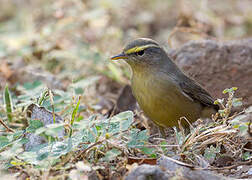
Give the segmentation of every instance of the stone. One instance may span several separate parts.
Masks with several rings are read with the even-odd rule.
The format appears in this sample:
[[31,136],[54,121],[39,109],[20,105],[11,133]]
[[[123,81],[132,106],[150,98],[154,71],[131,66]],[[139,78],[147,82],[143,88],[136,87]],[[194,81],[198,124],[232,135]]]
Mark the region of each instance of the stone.
[[203,87],[207,89],[214,98],[221,98],[225,96],[221,93],[225,88],[238,87],[238,89],[236,92],[236,97],[242,97],[244,106],[242,107],[247,107],[252,104],[252,39],[246,39],[238,41],[219,42],[211,40],[197,41],[191,41],[185,44],[181,48],[174,50],[169,50],[168,54],[185,73],[200,83]]

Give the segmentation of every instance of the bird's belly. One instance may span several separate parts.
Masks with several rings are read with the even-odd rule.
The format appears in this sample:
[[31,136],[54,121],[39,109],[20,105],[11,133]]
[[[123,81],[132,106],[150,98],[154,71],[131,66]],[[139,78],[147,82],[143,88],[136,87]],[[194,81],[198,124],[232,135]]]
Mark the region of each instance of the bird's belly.
[[[190,99],[182,94],[177,87],[172,86],[172,85],[162,89],[158,83],[153,81],[152,83],[145,82],[141,82],[137,84],[137,89],[133,87],[133,91],[136,98],[141,108],[147,116],[159,126],[164,127],[169,127],[178,126],[178,121],[181,117],[185,117],[190,123],[198,119],[200,115],[200,104],[195,103]],[[183,119],[181,122],[183,126],[187,126],[189,124]]]

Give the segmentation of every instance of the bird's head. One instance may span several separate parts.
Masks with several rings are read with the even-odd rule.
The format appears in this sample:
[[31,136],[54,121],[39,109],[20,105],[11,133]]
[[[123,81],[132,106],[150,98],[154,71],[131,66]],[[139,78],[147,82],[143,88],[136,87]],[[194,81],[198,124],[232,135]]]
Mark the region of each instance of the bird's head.
[[134,40],[127,44],[121,53],[115,56],[111,57],[111,60],[117,60],[122,59],[124,60],[131,66],[132,70],[147,67],[156,67],[162,65],[163,61],[167,60],[167,55],[164,50],[160,47],[158,43],[153,40],[145,38],[140,38],[135,40]]

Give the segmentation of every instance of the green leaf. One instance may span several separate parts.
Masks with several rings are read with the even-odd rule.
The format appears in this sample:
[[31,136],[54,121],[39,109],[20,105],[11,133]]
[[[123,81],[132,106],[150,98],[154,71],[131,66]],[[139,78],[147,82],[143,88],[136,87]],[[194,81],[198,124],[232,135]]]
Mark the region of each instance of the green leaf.
[[21,161],[15,161],[13,160],[9,163],[14,166],[19,166],[26,165],[26,163]]
[[4,136],[0,136],[0,149],[2,149],[2,148],[7,146],[10,142],[8,138]]
[[[167,145],[169,143],[167,141],[163,141],[159,144],[162,145]],[[164,152],[168,149],[166,147],[161,147],[161,148]]]
[[73,110],[71,117],[71,120],[70,125],[72,126],[75,120],[75,117],[78,111],[80,103],[80,98],[79,96],[78,101],[76,105]]
[[5,86],[4,95],[4,101],[6,109],[7,117],[8,117],[8,121],[11,122],[12,120],[12,115],[13,107],[11,95],[8,88],[8,85]]
[[6,147],[14,143],[18,144],[17,143],[24,145],[23,144],[27,143],[27,139],[23,137],[23,133],[25,133],[21,130],[19,130],[12,134],[8,134],[6,138],[6,136],[0,136],[0,150],[1,150]]
[[242,125],[239,126],[239,131],[240,129],[241,133],[246,133],[248,130],[248,126],[242,124]]
[[154,148],[143,147],[142,149],[141,147],[141,151],[145,154],[149,155],[153,155],[153,153],[154,153],[156,149]]
[[42,122],[39,120],[31,120],[29,121],[29,125],[26,129],[26,132],[32,133],[36,131],[38,129],[44,126]]
[[237,125],[233,125],[233,128],[239,128],[239,124],[235,124]]
[[105,157],[104,157],[100,160],[108,162],[116,159],[116,157],[122,153],[122,152],[117,149],[114,148],[112,149],[111,150],[106,152],[105,155]]
[[232,87],[232,90],[235,91],[239,88],[237,87]]
[[229,90],[231,89],[224,89],[223,92],[223,94],[225,94],[231,91]]
[[40,81],[35,81],[31,83],[30,82],[24,83],[23,87],[28,90],[31,90],[36,88],[40,86],[41,84],[42,86],[42,82]]
[[226,113],[225,112],[224,110],[218,110],[218,114],[219,113],[221,117],[224,117]]
[[8,134],[8,136],[7,136],[9,140],[11,140],[12,141],[17,139],[21,137],[24,133],[24,131],[22,130],[19,130],[15,131],[15,133]]
[[11,145],[13,145],[9,147],[11,148],[6,148],[4,152],[3,150],[0,154],[1,156],[1,160],[8,160],[14,157],[15,156],[19,155],[23,150],[23,144],[22,139],[19,139],[14,141],[9,142],[9,144],[7,145],[5,145],[5,147]]
[[[94,136],[98,134],[96,133],[92,133],[89,132],[89,130],[82,130],[82,135],[83,133],[82,140],[83,142],[87,142],[94,143],[96,140],[96,136]],[[93,132],[94,132],[94,129],[97,130],[94,128],[93,127]]]
[[42,92],[38,101],[38,105],[41,106],[43,103],[45,99],[47,94],[48,94],[48,89],[47,89]]
[[57,123],[53,124],[46,125],[46,127],[43,127],[45,126],[39,128],[35,130],[35,135],[40,135],[38,134],[44,133],[49,136],[56,137],[61,134],[64,134],[61,132],[64,132],[64,123]]
[[246,152],[242,154],[242,159],[244,160],[248,160],[252,159],[252,154],[250,152]]
[[185,141],[184,136],[183,138],[182,132],[179,132],[175,126],[174,129],[175,133],[176,137],[175,135],[177,141],[179,145],[182,145]]
[[231,93],[237,90],[239,88],[235,87],[231,87],[233,88],[228,88],[223,90],[223,94],[230,93]]
[[26,162],[36,165],[39,164],[40,161],[37,159],[38,155],[36,152],[30,151],[28,152],[23,152],[23,153],[19,155],[19,159],[21,159]]
[[79,87],[74,89],[75,90],[75,94],[83,94],[84,92],[83,88]]
[[49,156],[49,152],[45,152],[45,153],[40,154],[35,158],[39,161],[40,161],[47,158]]
[[121,121],[130,119],[131,121],[133,118],[133,112],[131,111],[124,111],[126,112],[122,112],[112,117],[110,122],[120,122]]
[[216,154],[220,152],[220,148],[219,147],[215,148],[212,144],[211,146],[206,148],[204,153],[204,157],[210,161],[212,161],[216,158]]
[[144,145],[148,140],[147,130],[140,131],[137,129],[132,129],[130,133],[129,142],[127,144],[128,147],[133,148],[140,148],[143,147],[138,145]]
[[133,121],[133,116],[134,116],[132,111],[127,111],[123,112],[117,115],[112,117],[110,121],[109,133],[115,133],[124,131],[130,128],[131,125]]
[[232,105],[235,107],[242,106],[242,98],[233,98],[232,101]]

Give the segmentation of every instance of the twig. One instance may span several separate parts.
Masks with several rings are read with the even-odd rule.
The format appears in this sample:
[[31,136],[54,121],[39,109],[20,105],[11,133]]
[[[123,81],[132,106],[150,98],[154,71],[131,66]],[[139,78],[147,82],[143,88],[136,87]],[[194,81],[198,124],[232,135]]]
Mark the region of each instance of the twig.
[[10,128],[0,119],[0,123],[6,128],[8,132],[10,132],[14,133],[15,131]]
[[52,109],[53,119],[53,123],[55,124],[56,123],[55,114],[54,102],[53,98],[53,94],[51,90],[48,90],[50,101]]
[[137,147],[150,147],[148,148],[157,147],[179,147],[179,145],[135,145],[135,149]]
[[[153,139],[153,140],[162,141],[166,141],[166,139],[158,137],[159,138],[155,138],[155,137]],[[151,135],[150,138],[152,138],[154,136],[159,136],[157,135],[159,134],[153,134],[155,135]]]
[[235,117],[240,115],[246,112],[244,111],[246,110],[241,110],[243,111],[236,113],[238,112],[233,113],[235,114],[233,115],[226,120],[231,120],[235,118]]
[[[107,142],[107,141],[104,137],[103,139],[96,142],[85,149],[78,154],[72,161],[74,161],[80,157],[81,155],[82,157],[82,154],[86,153],[88,150],[99,144],[100,144],[105,141]],[[119,134],[119,132],[117,132],[113,134],[109,137],[113,137]],[[123,133],[127,131],[128,130],[125,130],[120,133]]]
[[237,164],[229,166],[218,168],[214,167],[216,168],[213,167],[207,168],[200,168],[198,169],[207,170],[223,170],[235,168],[241,165],[245,165],[250,164],[252,163],[252,160],[245,162],[241,162]]
[[242,149],[249,152],[252,152],[252,149],[244,148]]
[[165,156],[165,158],[166,158],[171,161],[172,161],[177,164],[183,166],[191,168],[194,168],[196,170],[220,170],[231,169],[241,165],[245,165],[250,164],[252,163],[252,160],[245,162],[241,162],[237,164],[230,166],[219,168],[210,167],[208,168],[199,167],[189,164],[182,162],[178,160],[173,159],[169,157]]
[[182,162],[183,161],[176,160],[172,158],[165,156],[165,158],[171,161],[172,161],[177,164],[183,166],[191,168],[196,168],[196,166]]
[[74,161],[80,157],[81,156],[83,156],[81,155],[87,152],[87,151],[97,145],[102,143],[105,139],[103,139],[101,140],[96,142],[85,149],[78,154],[72,161]]
[[252,137],[251,125],[252,123],[252,117],[250,115],[250,121],[248,125],[248,134]]

